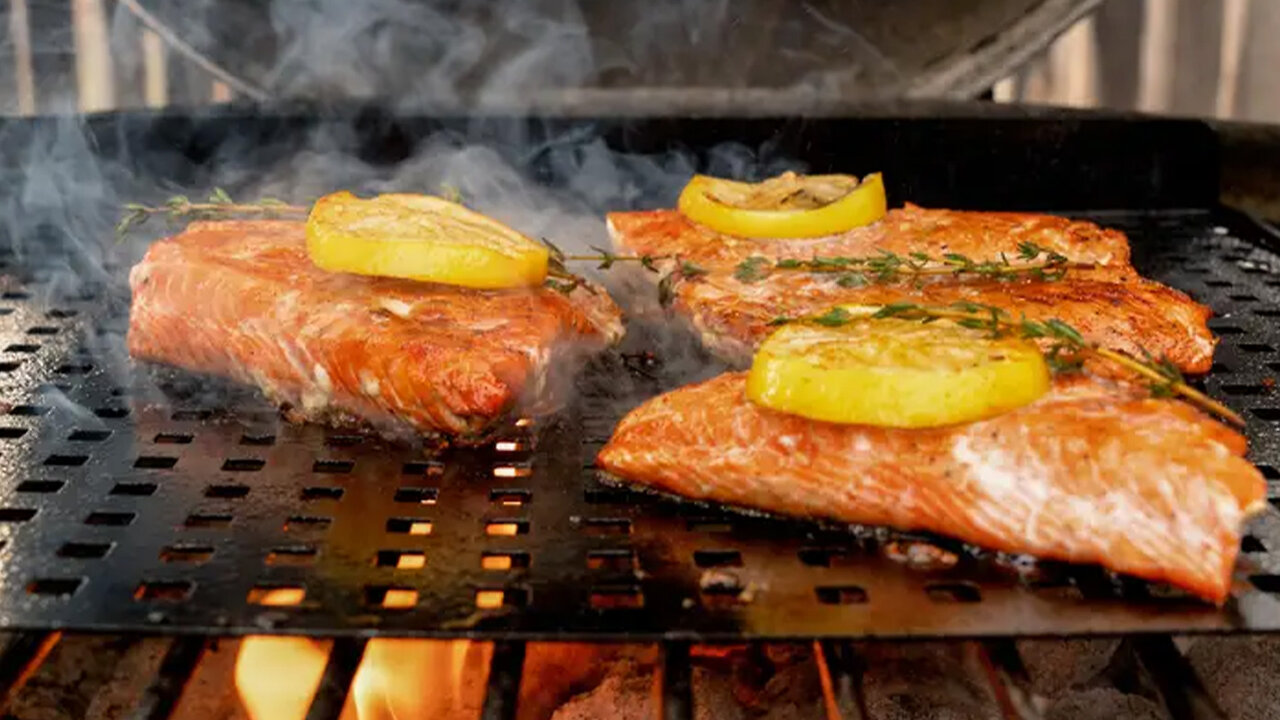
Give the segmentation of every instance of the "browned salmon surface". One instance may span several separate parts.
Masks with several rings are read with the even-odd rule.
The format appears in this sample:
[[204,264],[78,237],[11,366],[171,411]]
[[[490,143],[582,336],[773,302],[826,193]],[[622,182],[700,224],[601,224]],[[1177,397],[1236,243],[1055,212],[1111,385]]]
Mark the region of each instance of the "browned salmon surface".
[[671,209],[609,213],[607,221],[618,249],[640,255],[678,255],[707,267],[732,266],[752,256],[804,259],[819,256],[872,256],[883,250],[904,255],[917,251],[937,256],[950,252],[965,255],[976,261],[998,260],[1003,252],[1010,259],[1017,258],[1020,243],[1031,242],[1070,258],[1074,262],[1095,264],[1119,272],[1131,272],[1128,239],[1118,231],[1102,228],[1093,223],[1042,214],[959,211],[908,206],[890,210],[881,221],[836,235],[809,239],[752,239],[724,235],[687,220],[679,211]]
[[304,223],[285,221],[195,222],[179,235],[156,242],[130,274],[133,296],[128,343],[133,357],[229,377],[254,385],[304,419],[338,421],[357,419],[422,432],[476,436],[514,411],[554,404],[547,375],[558,358],[603,346],[621,337],[620,313],[604,293],[579,288],[568,296],[546,288],[486,291],[326,272],[315,267],[306,255]]
[[1203,373],[1210,369],[1216,340],[1206,324],[1211,311],[1176,290],[1136,276],[1109,281],[1071,277],[1052,282],[933,282],[916,285],[870,285],[859,288],[841,288],[830,276],[805,273],[777,273],[761,281],[745,284],[726,271],[680,283],[676,293],[676,308],[690,320],[710,350],[734,363],[747,363],[757,345],[775,328],[768,323],[779,316],[800,317],[821,313],[838,304],[879,305],[902,302],[944,306],[963,301],[999,307],[1014,316],[1043,321],[1054,317],[1071,325],[1093,342],[1140,357],[1145,352],[1166,357],[1186,372]]
[[[1090,341],[1135,355],[1166,356],[1184,372],[1208,372],[1216,342],[1207,325],[1211,310],[1178,291],[1142,278],[1132,269],[1127,238],[1121,233],[1087,222],[1040,214],[938,210],[909,206],[891,211],[879,222],[829,237],[809,239],[751,239],[723,235],[687,220],[676,210],[611,213],[608,221],[614,244],[620,251],[652,255],[679,255],[710,270],[706,275],[681,281],[676,291],[676,308],[690,320],[708,348],[730,362],[742,363],[771,329],[767,323],[776,317],[820,313],[835,305],[904,302],[943,305],[963,301],[996,306],[1014,315],[1037,320],[1057,318],[1074,326]],[[1070,270],[1063,280],[999,282],[966,276],[930,277],[919,283],[908,280],[859,288],[841,288],[832,276],[801,272],[776,272],[756,283],[740,283],[732,273],[737,264],[750,257],[807,259],[817,256],[873,256],[882,250],[904,255],[919,251],[935,257],[956,252],[979,262],[1009,258],[1015,262],[1022,242],[1032,242],[1094,268]]]
[[1165,581],[1216,603],[1227,597],[1244,518],[1264,504],[1265,480],[1245,458],[1244,437],[1177,401],[1150,398],[1144,390],[1082,376],[1058,378],[1049,394],[1029,406],[975,423],[923,431],[822,423],[758,407],[744,397],[745,374],[731,373],[654,398],[627,414],[598,458],[598,465],[624,480],[693,498],[805,517],[936,532],[994,550],[1101,566],[1154,581]]

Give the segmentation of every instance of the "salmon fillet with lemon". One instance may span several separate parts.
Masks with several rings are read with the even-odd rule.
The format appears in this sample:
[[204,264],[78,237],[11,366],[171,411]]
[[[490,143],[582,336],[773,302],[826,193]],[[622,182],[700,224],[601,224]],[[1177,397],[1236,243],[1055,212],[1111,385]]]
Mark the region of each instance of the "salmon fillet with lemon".
[[[889,211],[881,220],[834,235],[814,238],[745,238],[722,234],[686,219],[677,209],[609,214],[608,226],[617,250],[642,255],[678,255],[709,270],[705,275],[683,280],[675,290],[675,309],[690,322],[710,350],[729,362],[741,363],[769,330],[768,323],[776,317],[819,313],[835,305],[910,302],[943,305],[961,301],[983,304],[1034,319],[1058,318],[1078,328],[1088,339],[1131,354],[1165,356],[1187,373],[1208,372],[1216,342],[1207,325],[1211,310],[1178,291],[1140,277],[1130,264],[1128,241],[1122,233],[1087,222],[1040,214],[939,210],[909,206]],[[871,257],[884,250],[906,256],[916,251],[936,257],[955,252],[979,262],[1017,258],[1021,243],[1031,243],[1093,268],[1070,270],[1063,279],[1050,282],[1022,279],[1011,282],[946,276],[850,288],[840,286],[831,275],[780,271],[750,284],[734,278],[735,267],[750,258],[806,260],[815,257]]]
[[1210,601],[1222,603],[1228,593],[1243,519],[1264,504],[1265,480],[1244,457],[1246,439],[1182,402],[1151,398],[1144,388],[1122,385],[1080,375],[1061,376],[1033,403],[974,422],[920,429],[822,422],[760,406],[746,398],[746,373],[731,373],[648,400],[625,417],[597,458],[599,466],[623,480],[696,499],[804,517],[936,532],[995,550],[1080,563],[1097,563],[1112,570],[1182,587]]
[[154,244],[129,276],[133,297],[128,343],[131,356],[252,383],[303,419],[344,422],[361,419],[383,427],[477,437],[513,412],[545,410],[556,402],[552,370],[574,355],[599,349],[621,337],[620,313],[604,291],[581,285],[567,294],[541,286],[486,290],[320,270],[308,256],[305,223],[291,221],[194,222],[184,232]]

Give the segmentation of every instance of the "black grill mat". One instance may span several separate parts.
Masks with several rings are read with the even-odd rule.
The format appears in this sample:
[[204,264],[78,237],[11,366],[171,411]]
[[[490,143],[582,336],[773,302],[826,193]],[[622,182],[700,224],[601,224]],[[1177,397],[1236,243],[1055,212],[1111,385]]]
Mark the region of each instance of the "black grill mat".
[[[628,637],[967,636],[1280,629],[1280,518],[1272,509],[1252,523],[1241,554],[1236,592],[1224,609],[1211,608],[1171,591],[1086,568],[994,556],[943,539],[767,518],[628,490],[603,479],[589,464],[620,413],[619,388],[633,403],[684,380],[647,352],[644,328],[635,328],[624,348],[600,359],[581,377],[581,398],[561,416],[509,432],[488,448],[435,453],[348,431],[286,424],[253,392],[171,369],[134,368],[119,350],[126,315],[117,298],[89,295],[58,299],[38,270],[25,269],[10,255],[0,302],[0,475],[0,627],[229,633],[261,632],[445,636]],[[1206,389],[1247,417],[1253,457],[1270,480],[1280,480],[1280,403],[1273,378],[1280,373],[1280,258],[1264,229],[1235,214],[1171,211],[1152,214],[1104,212],[1093,219],[1129,232],[1138,269],[1213,306],[1221,342]],[[896,560],[914,545],[956,555],[956,565],[945,569],[915,568]]]

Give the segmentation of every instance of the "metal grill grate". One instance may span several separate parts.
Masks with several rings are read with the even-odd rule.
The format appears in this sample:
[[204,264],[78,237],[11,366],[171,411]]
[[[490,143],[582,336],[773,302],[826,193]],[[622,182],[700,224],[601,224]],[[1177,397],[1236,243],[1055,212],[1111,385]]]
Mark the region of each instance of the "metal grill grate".
[[[1084,568],[1045,562],[1033,568],[939,538],[824,526],[758,516],[627,490],[600,478],[589,462],[619,416],[619,388],[632,403],[682,381],[645,352],[642,330],[622,352],[602,359],[581,379],[581,400],[560,418],[511,429],[486,448],[440,452],[397,446],[361,433],[281,423],[273,409],[246,390],[171,370],[133,369],[118,352],[90,352],[125,322],[119,303],[88,296],[48,303],[37,273],[7,275],[0,304],[0,471],[0,627],[210,633],[304,632],[330,634],[758,638],[774,637],[1059,634],[1280,628],[1280,516],[1273,511],[1254,522],[1244,542],[1238,591],[1224,610],[1211,609],[1172,592]],[[1262,229],[1235,216],[1102,214],[1098,220],[1129,232],[1143,274],[1187,291],[1216,310],[1213,327],[1222,339],[1207,390],[1247,416],[1255,460],[1280,492],[1280,405],[1274,379],[1280,372],[1280,260]]]

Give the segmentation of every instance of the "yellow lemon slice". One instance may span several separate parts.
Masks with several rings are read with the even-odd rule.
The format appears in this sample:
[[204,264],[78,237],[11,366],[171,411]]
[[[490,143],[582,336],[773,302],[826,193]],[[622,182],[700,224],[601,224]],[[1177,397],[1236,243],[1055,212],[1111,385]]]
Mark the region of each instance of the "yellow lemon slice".
[[547,274],[549,254],[548,248],[499,222],[456,203],[432,196],[408,194],[385,194],[364,200],[344,191],[325,196],[315,203],[306,222],[307,251],[315,265],[327,271],[400,278],[480,289],[493,289],[541,285]]
[[863,316],[836,327],[807,324],[787,324],[767,338],[756,353],[746,384],[747,397],[757,404],[780,411],[827,422],[902,428],[926,428],[974,421],[1006,412],[1034,401],[1050,388],[1050,371],[1040,351],[1032,343],[1016,338],[992,338],[984,331],[965,328],[944,320],[930,323],[901,319],[874,319]]
[[722,233],[749,238],[808,238],[834,234],[877,221],[885,215],[887,204],[883,180],[879,173],[869,175],[859,183],[856,177],[845,175],[823,175],[809,176],[785,173],[780,176],[758,183],[747,183],[696,175],[683,190],[678,202],[679,210],[690,220]]

